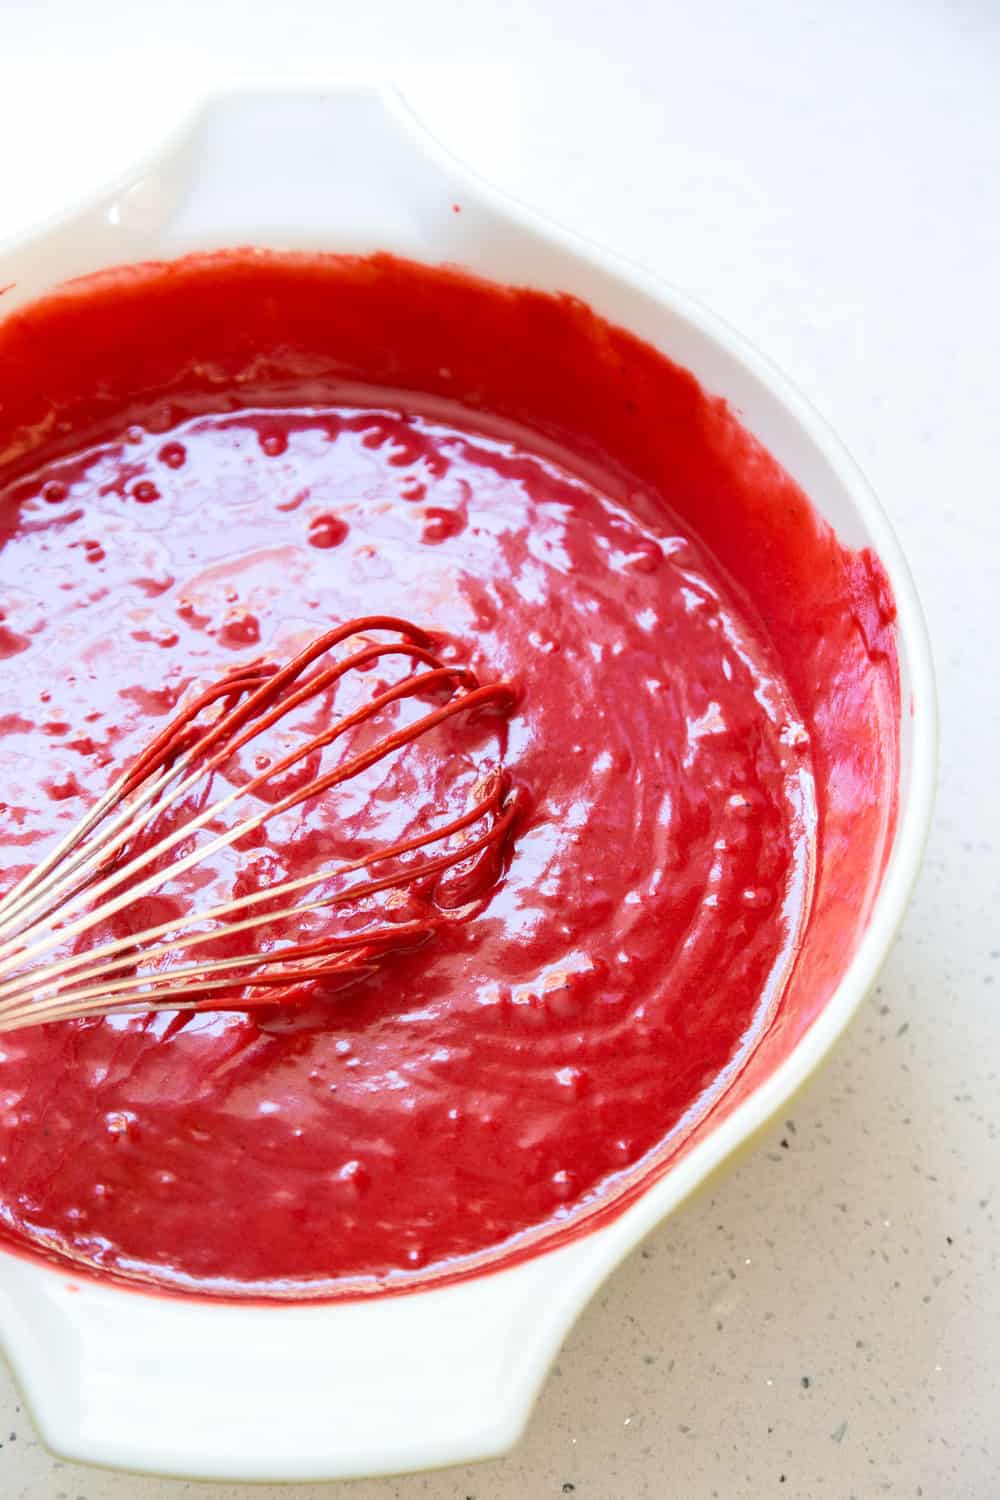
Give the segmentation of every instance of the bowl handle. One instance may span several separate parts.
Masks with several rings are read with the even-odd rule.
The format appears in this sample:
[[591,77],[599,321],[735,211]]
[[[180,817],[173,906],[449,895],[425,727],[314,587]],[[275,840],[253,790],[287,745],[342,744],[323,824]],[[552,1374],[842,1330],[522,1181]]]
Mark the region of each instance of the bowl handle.
[[237,1480],[345,1478],[470,1461],[502,1453],[519,1437],[542,1379],[572,1320],[603,1273],[588,1237],[510,1268],[428,1290],[333,1304],[252,1306],[177,1299],[113,1288],[6,1255],[0,1265],[0,1319],[13,1369],[47,1445],[70,1459],[169,1475]]
[[[339,252],[365,254],[391,245],[394,253],[426,259],[430,245],[441,260],[461,262],[468,238],[505,230],[502,216],[491,211],[484,188],[432,141],[394,90],[367,85],[287,87],[218,93],[198,105],[182,126],[105,193],[0,252],[0,285],[15,284],[3,304],[4,314],[60,282],[111,266],[240,245],[274,249],[323,250],[335,245]],[[474,202],[476,213],[463,216],[461,210]]]
[[208,101],[197,113],[181,149],[183,190],[174,204],[167,233],[179,250],[208,247],[200,225],[211,221],[215,242],[222,247],[246,242],[276,248],[327,248],[334,243],[342,252],[367,253],[391,244],[395,252],[418,254],[428,237],[428,215],[437,219],[436,230],[454,228],[453,197],[460,173],[446,158],[429,149],[393,91],[364,85],[345,85],[328,91],[316,87],[225,93]]
[[513,280],[556,285],[567,272],[564,249],[550,244],[534,216],[498,194],[439,145],[393,89],[345,83],[327,90],[314,85],[221,92],[199,104],[181,127],[104,194],[0,251],[0,287],[8,287],[0,311],[3,315],[62,281],[113,266],[242,245],[277,250],[328,250],[332,244],[340,253],[369,254],[391,245],[394,255],[469,266]]

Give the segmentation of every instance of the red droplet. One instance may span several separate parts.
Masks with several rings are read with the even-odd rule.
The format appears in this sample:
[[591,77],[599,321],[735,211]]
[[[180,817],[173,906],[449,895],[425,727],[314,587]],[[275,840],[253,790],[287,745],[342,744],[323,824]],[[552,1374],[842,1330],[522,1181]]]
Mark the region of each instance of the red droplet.
[[160,449],[158,456],[160,461],[167,467],[175,470],[181,468],[186,460],[186,449],[180,442],[169,442]]
[[81,796],[83,791],[75,775],[68,771],[42,782],[42,785],[50,798],[55,801],[62,801],[75,796]]
[[567,1200],[573,1196],[575,1185],[574,1173],[566,1169],[559,1169],[552,1174],[551,1184],[555,1197],[563,1201]]
[[656,571],[661,565],[663,561],[663,552],[661,547],[652,539],[643,538],[638,541],[627,560],[626,565],[630,570],[643,573],[651,573]]
[[365,1192],[370,1185],[370,1173],[360,1161],[355,1159],[349,1161],[342,1166],[337,1174],[339,1180],[353,1189],[359,1196]]
[[0,660],[8,659],[28,649],[31,643],[30,638],[12,630],[6,626],[0,624]]
[[456,511],[431,507],[424,512],[424,525],[421,538],[424,543],[438,544],[465,531],[466,523],[464,517]]
[[256,644],[260,639],[260,626],[257,617],[251,612],[245,609],[234,609],[227,613],[218,633],[218,638],[223,644],[233,647]]
[[345,521],[333,514],[324,513],[313,517],[309,522],[308,539],[310,546],[322,549],[332,548],[341,544],[348,535],[349,527]]
[[591,1082],[589,1073],[584,1069],[571,1065],[556,1069],[555,1080],[558,1086],[568,1090],[572,1098],[580,1098],[589,1092]]

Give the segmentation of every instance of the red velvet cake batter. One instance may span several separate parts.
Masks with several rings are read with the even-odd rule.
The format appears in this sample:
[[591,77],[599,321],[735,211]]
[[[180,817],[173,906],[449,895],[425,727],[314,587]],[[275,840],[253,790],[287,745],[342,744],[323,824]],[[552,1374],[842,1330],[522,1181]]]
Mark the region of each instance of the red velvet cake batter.
[[[817,816],[847,804],[827,783],[873,692],[895,692],[891,602],[877,562],[842,551],[789,480],[684,372],[574,303],[393,262],[231,255],[116,273],[67,289],[0,324],[0,890],[6,889],[85,811],[195,687],[248,658],[285,659],[312,636],[352,616],[390,612],[427,628],[485,681],[512,678],[519,700],[504,727],[474,722],[373,785],[397,834],[500,758],[527,799],[505,873],[477,919],[292,1013],[125,1017],[47,1025],[0,1037],[0,1221],[10,1244],[153,1285],[229,1295],[332,1295],[456,1272],[575,1224],[711,1106],[777,1015],[809,915],[821,852]],[[196,904],[294,876],[314,857],[319,813],[307,813],[254,847],[228,851],[180,895]],[[870,842],[895,748],[860,735],[856,827]],[[348,833],[363,837],[368,804],[359,802]],[[842,672],[840,727],[827,689]]]

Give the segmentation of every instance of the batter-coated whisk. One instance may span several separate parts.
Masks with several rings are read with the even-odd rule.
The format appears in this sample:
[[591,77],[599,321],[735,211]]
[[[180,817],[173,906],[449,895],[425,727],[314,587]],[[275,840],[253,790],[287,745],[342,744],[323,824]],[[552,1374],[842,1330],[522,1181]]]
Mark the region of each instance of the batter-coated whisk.
[[[498,875],[517,805],[497,764],[477,779],[464,810],[426,818],[415,831],[260,890],[144,925],[150,897],[228,849],[262,841],[270,821],[319,798],[351,797],[365,772],[392,756],[404,755],[458,715],[509,713],[515,694],[506,681],[482,685],[470,669],[444,662],[426,631],[393,616],[369,616],[323,633],[283,667],[264,661],[238,666],[189,702],[66,837],[0,901],[0,1032],[31,1024],[123,1011],[188,1010],[269,1004],[301,992],[304,981],[345,981],[371,970],[380,960],[474,914]],[[322,729],[312,720],[278,759],[254,754],[267,730],[319,705],[330,705]],[[250,745],[254,771],[243,781],[240,756]],[[448,900],[436,901],[447,873]],[[393,681],[379,675],[391,665]]]

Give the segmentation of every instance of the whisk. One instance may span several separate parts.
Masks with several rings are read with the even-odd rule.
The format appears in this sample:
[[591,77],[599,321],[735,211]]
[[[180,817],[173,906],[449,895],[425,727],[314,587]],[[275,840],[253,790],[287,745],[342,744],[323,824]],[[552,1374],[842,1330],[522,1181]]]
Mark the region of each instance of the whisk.
[[[426,631],[386,614],[355,619],[322,634],[282,667],[263,659],[235,667],[189,701],[66,836],[0,900],[0,1030],[97,1014],[267,1006],[313,992],[316,980],[335,987],[372,971],[381,960],[475,914],[498,877],[518,803],[497,763],[476,779],[463,811],[419,817],[417,830],[251,893],[145,925],[150,896],[224,851],[262,842],[268,821],[321,798],[336,811],[336,795],[358,791],[363,773],[412,747],[458,715],[510,713],[515,690],[505,681],[483,685],[469,668],[444,662]],[[333,704],[318,732],[302,733],[277,761],[258,753],[256,772],[239,785],[240,752],[288,716]],[[404,700],[417,700],[418,716],[400,724]],[[395,681],[375,669],[391,657]],[[308,932],[313,913],[323,913],[322,930]],[[213,795],[215,776],[225,777],[226,791]],[[335,700],[346,692],[350,702],[338,713]],[[377,691],[361,691],[374,672]]]

